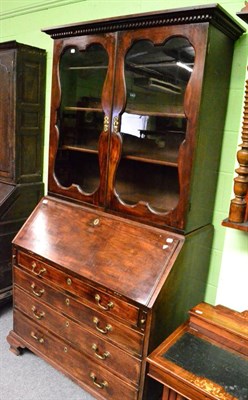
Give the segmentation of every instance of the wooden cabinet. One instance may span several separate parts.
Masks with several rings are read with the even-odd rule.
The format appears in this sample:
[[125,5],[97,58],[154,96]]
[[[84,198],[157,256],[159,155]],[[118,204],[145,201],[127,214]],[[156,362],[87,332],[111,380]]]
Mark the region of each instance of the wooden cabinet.
[[45,30],[54,40],[53,82],[51,112],[49,166],[49,193],[40,202],[13,242],[13,260],[15,287],[14,306],[15,310],[14,327],[8,337],[12,351],[18,354],[21,348],[27,347],[42,357],[99,399],[158,399],[159,387],[146,376],[146,356],[187,317],[187,310],[204,299],[213,232],[211,223],[218,164],[234,42],[244,30],[219,7],[211,6],[196,8],[161,12],[86,23]]
[[0,93],[0,302],[10,298],[12,289],[11,268],[11,241],[35,206],[43,195],[42,171],[43,163],[44,100],[45,82],[46,54],[44,50],[11,41],[11,42],[0,43],[0,78],[1,82]]
[[54,39],[53,90],[51,116],[49,194],[89,204],[150,224],[175,229],[182,232],[189,232],[211,222],[227,99],[234,39],[241,35],[242,29],[224,13],[222,8],[209,7],[138,16],[45,30]]

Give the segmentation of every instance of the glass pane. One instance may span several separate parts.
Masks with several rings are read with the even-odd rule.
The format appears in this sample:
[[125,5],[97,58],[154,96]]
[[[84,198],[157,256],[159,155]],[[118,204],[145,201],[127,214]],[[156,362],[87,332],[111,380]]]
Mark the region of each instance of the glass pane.
[[108,55],[105,49],[99,44],[93,44],[84,51],[80,51],[75,47],[70,47],[63,53],[60,63],[61,103],[58,115],[59,139],[59,148],[57,154],[55,166],[55,173],[59,183],[63,186],[68,187],[74,184],[79,185],[84,192],[89,193],[93,192],[98,188],[99,182],[98,140],[103,127],[104,114],[102,109],[101,100],[102,91],[107,71],[108,63]]
[[127,95],[126,111],[121,115],[121,133],[123,141],[123,148],[122,157],[118,168],[116,180],[116,189],[121,199],[126,203],[132,205],[140,201],[147,202],[155,211],[164,212],[176,207],[179,197],[178,166],[178,155],[179,147],[185,139],[187,122],[183,107],[185,90],[193,69],[195,53],[193,48],[186,38],[175,37],[160,45],[154,45],[151,41],[145,40],[136,42],[127,53],[125,61],[125,75]]

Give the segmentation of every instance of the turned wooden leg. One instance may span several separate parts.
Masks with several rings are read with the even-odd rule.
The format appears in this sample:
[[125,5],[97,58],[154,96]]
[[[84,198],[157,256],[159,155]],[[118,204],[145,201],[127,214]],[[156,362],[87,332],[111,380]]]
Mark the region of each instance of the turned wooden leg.
[[14,331],[10,331],[9,335],[7,336],[7,340],[10,346],[10,351],[14,353],[14,354],[18,356],[22,354],[22,350],[26,347],[25,346],[20,339],[16,334]]
[[242,130],[242,140],[241,149],[237,153],[237,159],[239,166],[235,171],[239,175],[234,178],[234,184],[233,191],[234,189],[235,198],[231,200],[230,208],[229,213],[229,221],[236,223],[245,223],[248,219],[248,80],[246,80],[245,89],[244,115]]

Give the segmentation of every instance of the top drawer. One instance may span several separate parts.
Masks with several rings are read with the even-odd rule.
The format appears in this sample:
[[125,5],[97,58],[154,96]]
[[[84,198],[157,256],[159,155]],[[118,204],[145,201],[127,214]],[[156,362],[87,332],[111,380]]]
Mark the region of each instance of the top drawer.
[[87,284],[78,278],[72,276],[43,262],[32,255],[27,254],[21,251],[17,251],[17,264],[30,272],[30,273],[39,278],[56,285],[64,290],[77,296],[81,302],[85,303],[96,309],[110,314],[115,317],[120,318],[125,324],[136,326],[144,330],[145,326],[145,313],[139,310],[139,308],[122,300],[116,295],[105,292]]

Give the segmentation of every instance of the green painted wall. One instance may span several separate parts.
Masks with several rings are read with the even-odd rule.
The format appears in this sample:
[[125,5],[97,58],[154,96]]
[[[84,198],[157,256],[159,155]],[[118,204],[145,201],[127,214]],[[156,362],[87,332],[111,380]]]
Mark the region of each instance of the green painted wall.
[[[221,221],[227,217],[233,186],[234,169],[241,128],[245,77],[248,54],[248,35],[244,34],[236,43],[235,47],[228,107],[225,128],[214,216],[215,234],[206,297],[206,301],[213,304],[217,301],[232,308],[243,310],[248,307],[248,294],[244,282],[248,282],[248,234],[225,228],[221,226]],[[45,0],[41,1],[33,0],[0,0],[0,42],[14,40],[47,49],[48,54],[47,73],[46,123],[45,146],[45,167],[44,176],[46,181],[47,169],[51,77],[52,48],[53,42],[50,37],[41,32],[43,28],[77,22],[150,11],[212,3],[212,1],[202,1],[180,0],[176,1],[154,0]],[[220,4],[231,14],[235,17],[236,13],[244,6],[244,1],[235,1],[223,0]],[[240,23],[247,27],[244,22],[238,19]]]

